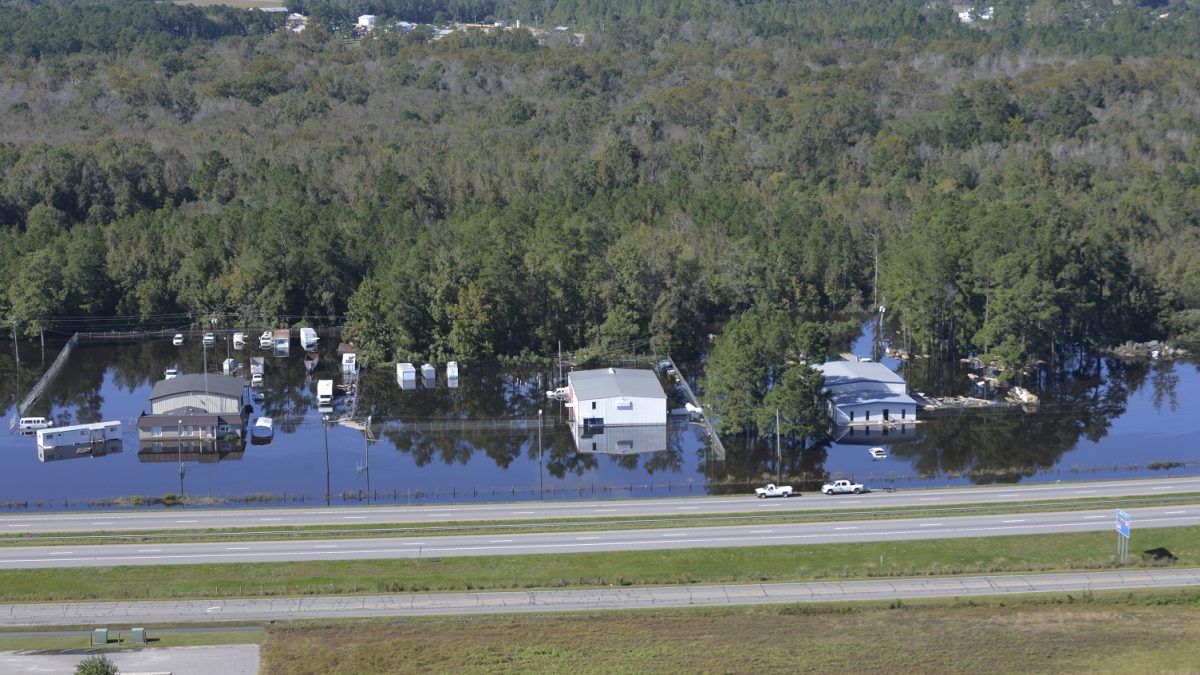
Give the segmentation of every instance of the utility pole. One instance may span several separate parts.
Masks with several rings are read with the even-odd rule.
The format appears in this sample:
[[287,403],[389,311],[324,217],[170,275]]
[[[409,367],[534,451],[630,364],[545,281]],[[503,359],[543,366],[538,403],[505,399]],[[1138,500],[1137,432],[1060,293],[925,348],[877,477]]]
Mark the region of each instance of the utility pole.
[[18,343],[17,340],[17,320],[13,318],[12,323],[13,327],[12,332],[14,348],[15,361],[18,365],[20,363]]
[[777,466],[777,485],[782,483],[782,457],[780,441],[780,412],[777,407],[776,414],[776,444]]
[[328,447],[327,426],[329,419],[329,414],[322,414],[322,422],[324,439],[325,459],[327,474],[325,497],[327,506],[330,506],[331,493],[330,468]]
[[183,440],[182,431],[182,420],[178,420],[177,443],[177,455],[179,468],[180,494],[182,496],[184,492],[183,484],[184,478],[184,466],[182,460],[182,444]]
[[539,463],[539,499],[544,499],[544,484],[543,479],[544,477],[543,462],[542,429],[542,420],[543,410],[539,408],[538,413],[539,426],[538,431]]

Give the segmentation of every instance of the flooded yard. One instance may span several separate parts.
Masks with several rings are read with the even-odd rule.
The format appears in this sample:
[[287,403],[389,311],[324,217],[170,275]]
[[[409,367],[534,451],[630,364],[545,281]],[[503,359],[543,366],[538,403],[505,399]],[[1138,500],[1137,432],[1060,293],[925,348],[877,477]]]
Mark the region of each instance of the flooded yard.
[[[672,417],[667,425],[599,445],[574,439],[563,402],[547,399],[545,392],[556,387],[554,369],[462,364],[454,387],[439,363],[434,378],[406,389],[398,385],[394,367],[364,371],[352,396],[339,389],[331,410],[317,408],[317,381],[325,378],[341,383],[335,338],[323,341],[317,371],[310,377],[297,342],[286,357],[275,357],[252,343],[236,351],[224,335],[206,352],[198,336],[177,347],[168,339],[121,344],[80,345],[28,414],[50,416],[57,425],[120,420],[123,440],[78,450],[38,453],[36,439],[9,428],[18,404],[62,346],[22,341],[20,368],[11,353],[0,358],[0,399],[5,419],[0,445],[5,466],[0,482],[0,509],[84,508],[176,493],[236,505],[373,502],[491,501],[732,493],[744,494],[756,483],[781,477],[805,492],[827,477],[851,477],[878,487],[912,487],[1035,480],[1078,480],[1200,472],[1200,426],[1191,412],[1200,406],[1200,372],[1187,361],[1126,364],[1109,358],[1079,363],[1070,374],[1041,383],[1042,404],[1034,414],[1006,409],[922,417],[921,423],[883,435],[844,437],[825,448],[785,452],[778,463],[772,439],[723,438],[729,456],[722,461],[710,452],[704,427]],[[265,357],[261,399],[250,399],[249,425],[262,415],[273,417],[275,433],[270,443],[237,442],[217,448],[138,443],[136,419],[150,407],[149,392],[172,366],[188,373],[217,372],[228,357],[247,380],[251,356]],[[961,386],[966,376],[925,363],[900,368],[914,390]],[[867,449],[882,446],[889,456],[875,460]],[[700,374],[680,365],[689,378]]]

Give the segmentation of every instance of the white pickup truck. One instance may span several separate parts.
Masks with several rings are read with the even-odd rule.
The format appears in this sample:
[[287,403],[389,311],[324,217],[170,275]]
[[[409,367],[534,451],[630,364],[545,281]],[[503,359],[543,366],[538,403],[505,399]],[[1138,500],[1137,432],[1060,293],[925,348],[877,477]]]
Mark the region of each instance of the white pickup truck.
[[761,499],[769,497],[782,497],[786,498],[793,495],[793,488],[790,486],[777,486],[774,484],[769,484],[764,487],[758,488],[755,491],[756,496]]
[[852,482],[848,480],[836,480],[831,483],[827,483],[822,486],[821,491],[826,495],[851,493],[856,494],[868,492],[871,491],[862,484]]

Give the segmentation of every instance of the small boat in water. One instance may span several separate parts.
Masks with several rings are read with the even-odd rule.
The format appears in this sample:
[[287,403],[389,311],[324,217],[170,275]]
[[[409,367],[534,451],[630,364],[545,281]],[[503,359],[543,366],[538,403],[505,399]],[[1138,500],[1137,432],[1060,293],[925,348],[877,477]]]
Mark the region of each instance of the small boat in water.
[[304,365],[307,372],[312,373],[317,369],[319,361],[319,355],[315,352],[305,352],[304,357]]
[[257,419],[251,431],[252,441],[260,443],[269,442],[273,437],[273,418],[263,416]]
[[260,348],[265,349],[270,349],[273,345],[273,332],[270,330],[266,330],[260,335],[259,342]]
[[246,337],[244,332],[235,332],[233,335],[233,348],[237,350],[243,349],[245,345],[245,337]]
[[873,447],[869,449],[869,453],[873,459],[886,459],[888,456],[886,452],[883,448],[879,447]]

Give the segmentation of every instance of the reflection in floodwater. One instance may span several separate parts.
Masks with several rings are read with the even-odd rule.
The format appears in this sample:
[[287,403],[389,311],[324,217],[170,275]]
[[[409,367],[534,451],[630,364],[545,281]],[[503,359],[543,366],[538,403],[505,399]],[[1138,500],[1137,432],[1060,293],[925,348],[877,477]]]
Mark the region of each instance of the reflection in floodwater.
[[88,457],[97,458],[109,455],[121,453],[123,448],[123,442],[119,439],[111,439],[106,441],[82,443],[38,448],[38,458],[39,462],[45,462]]
[[603,426],[571,425],[576,448],[581,452],[622,455],[661,452],[667,450],[667,436],[666,425],[615,425]]
[[241,460],[244,455],[246,443],[244,437],[231,440],[218,439],[204,440],[185,440],[177,443],[173,438],[160,441],[144,440],[139,443],[138,458],[140,462],[187,462],[209,464],[225,461]]
[[917,424],[913,423],[906,424],[876,425],[863,425],[836,427],[834,431],[834,441],[839,444],[846,445],[870,445],[893,444],[909,442],[917,439]]

